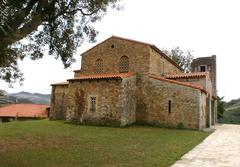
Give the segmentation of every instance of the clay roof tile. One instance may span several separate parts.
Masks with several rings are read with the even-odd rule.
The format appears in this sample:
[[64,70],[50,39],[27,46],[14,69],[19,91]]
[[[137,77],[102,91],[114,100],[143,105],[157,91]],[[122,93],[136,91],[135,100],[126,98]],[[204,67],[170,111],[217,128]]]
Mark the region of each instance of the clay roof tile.
[[0,117],[18,117],[33,118],[37,118],[35,117],[42,118],[47,118],[47,108],[50,106],[43,104],[11,104],[1,107],[0,108]]
[[208,75],[210,74],[207,72],[196,72],[194,73],[189,73],[175,74],[170,74],[165,76],[165,78],[170,79],[186,78],[204,78]]
[[83,75],[70,79],[68,79],[68,81],[81,80],[85,80],[100,79],[112,79],[117,78],[121,79],[130,77],[135,75],[135,73],[131,72],[127,72],[129,73],[113,73],[97,74],[91,74]]

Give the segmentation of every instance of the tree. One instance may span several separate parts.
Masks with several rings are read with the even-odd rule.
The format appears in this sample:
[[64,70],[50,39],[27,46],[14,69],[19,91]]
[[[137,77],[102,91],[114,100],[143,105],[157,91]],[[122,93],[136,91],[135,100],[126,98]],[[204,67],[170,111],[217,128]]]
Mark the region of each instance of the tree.
[[221,97],[217,96],[217,115],[218,119],[223,118],[223,115],[225,111],[225,102],[223,101],[224,97]]
[[18,68],[18,60],[23,60],[24,57],[28,56],[33,60],[39,59],[44,56],[43,51],[48,49],[50,55],[54,56],[56,59],[61,58],[65,68],[69,67],[74,61],[73,55],[78,47],[81,45],[84,40],[88,40],[90,42],[94,42],[97,34],[98,33],[93,26],[93,23],[101,19],[106,14],[108,7],[117,8],[119,7],[117,2],[121,0],[0,0],[0,75],[0,79],[4,80],[9,83],[13,83],[17,81],[23,81],[23,75]]
[[165,49],[162,49],[163,53],[164,53],[175,61],[181,68],[184,72],[190,72],[191,70],[191,63],[193,59],[193,56],[192,51],[188,50],[184,52],[184,51],[179,48],[181,47],[175,47],[173,48],[169,51]]

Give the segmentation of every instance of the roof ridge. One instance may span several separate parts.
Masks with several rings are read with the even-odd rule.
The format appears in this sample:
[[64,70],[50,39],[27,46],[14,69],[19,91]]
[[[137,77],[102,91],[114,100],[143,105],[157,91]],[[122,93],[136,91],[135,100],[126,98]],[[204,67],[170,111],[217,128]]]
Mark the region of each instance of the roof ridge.
[[111,36],[117,38],[124,40],[127,40],[128,41],[142,44],[152,46],[153,44],[145,42],[144,42],[137,40],[126,38],[113,35]]
[[155,50],[155,51],[161,55],[171,63],[177,67],[178,69],[182,70],[182,69],[175,61],[160,50],[157,46],[153,45],[150,46],[150,47]]
[[146,45],[150,46],[154,44],[152,44],[143,42],[131,39],[126,38],[113,35],[112,36],[106,39],[92,47],[81,54],[82,55],[91,50],[99,45],[103,43],[111,38],[116,38],[129,41],[132,42],[133,42]]
[[113,37],[112,35],[111,37],[110,37],[106,39],[101,42],[100,42],[94,46],[88,49],[79,55],[81,55],[81,56],[93,49],[97,47],[99,45],[103,43]]

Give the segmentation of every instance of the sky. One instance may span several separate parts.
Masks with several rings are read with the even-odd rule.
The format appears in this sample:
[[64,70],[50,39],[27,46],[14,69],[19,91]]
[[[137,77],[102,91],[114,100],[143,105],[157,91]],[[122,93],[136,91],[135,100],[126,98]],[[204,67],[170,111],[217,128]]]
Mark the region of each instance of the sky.
[[89,43],[85,42],[78,50],[74,57],[78,60],[68,69],[64,69],[61,60],[56,60],[52,57],[47,55],[42,59],[37,61],[33,61],[26,59],[18,64],[24,75],[25,79],[23,87],[16,83],[13,88],[9,88],[7,84],[0,80],[0,89],[4,89],[10,93],[25,91],[36,93],[42,93],[46,94],[51,93],[51,88],[50,84],[64,81],[73,77],[73,70],[80,69],[81,65],[81,59],[80,54],[106,39],[113,35],[124,37],[153,44],[160,48],[170,49],[177,46],[184,50],[193,50],[194,57],[204,57],[213,55],[217,55],[217,88],[219,96],[225,96],[224,100],[228,101],[232,99],[240,98],[239,90],[240,78],[237,73],[240,72],[240,58],[239,54],[240,34],[240,12],[239,8],[240,4],[240,0],[149,0],[122,0],[123,10],[117,11],[111,9],[103,19],[94,25],[99,32],[96,43]]

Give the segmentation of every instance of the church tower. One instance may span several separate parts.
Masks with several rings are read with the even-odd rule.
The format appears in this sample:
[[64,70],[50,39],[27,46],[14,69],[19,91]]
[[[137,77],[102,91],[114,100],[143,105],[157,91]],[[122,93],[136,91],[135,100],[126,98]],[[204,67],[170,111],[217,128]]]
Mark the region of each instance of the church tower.
[[194,72],[209,72],[211,81],[212,81],[213,90],[213,94],[215,97],[217,92],[216,77],[216,55],[214,55],[210,57],[202,57],[194,59],[191,64],[191,71]]

